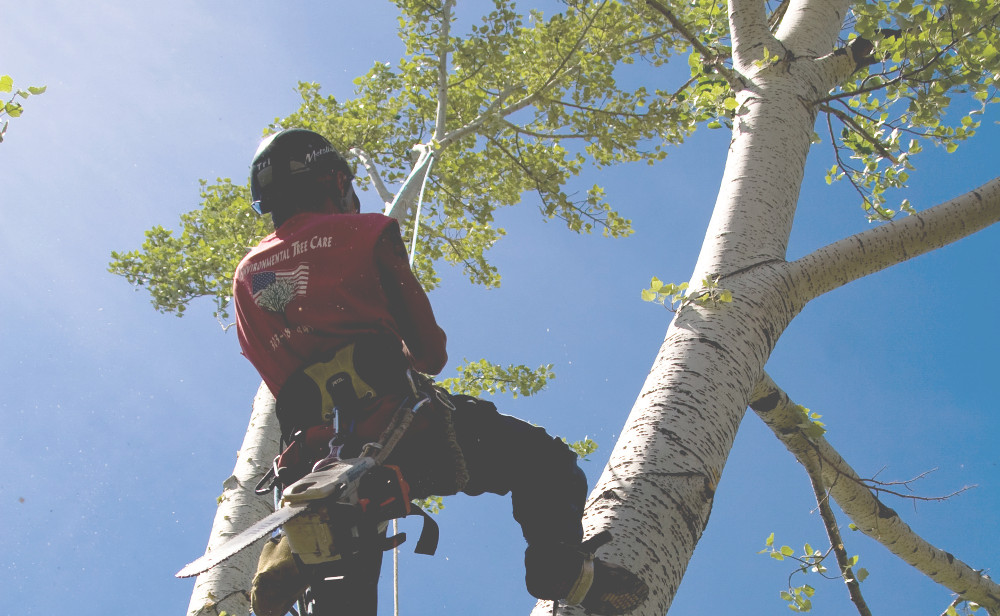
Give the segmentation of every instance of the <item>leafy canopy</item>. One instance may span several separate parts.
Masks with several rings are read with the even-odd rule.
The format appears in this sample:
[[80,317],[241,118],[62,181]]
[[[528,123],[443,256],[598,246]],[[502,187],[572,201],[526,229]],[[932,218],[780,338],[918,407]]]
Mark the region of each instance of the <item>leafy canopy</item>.
[[[913,165],[910,158],[930,142],[953,153],[961,141],[974,136],[988,105],[1000,101],[997,88],[1000,83],[1000,6],[992,0],[898,0],[854,4],[845,35],[849,41],[860,37],[874,43],[871,64],[856,74],[854,79],[826,98],[821,108],[826,114],[827,132],[837,147],[828,180],[847,178],[862,195],[864,208],[872,217],[891,218],[895,212],[885,207],[887,189],[905,186]],[[905,201],[899,206],[908,212],[911,206]],[[956,99],[963,108],[951,106]]]
[[[665,156],[665,145],[681,142],[694,125],[694,116],[670,93],[644,87],[624,88],[616,78],[616,67],[644,59],[659,65],[673,52],[677,41],[650,16],[619,2],[577,2],[548,17],[538,10],[520,14],[511,0],[498,0],[490,13],[461,33],[451,31],[456,22],[452,0],[418,1],[398,0],[400,32],[407,54],[394,66],[379,62],[355,81],[355,96],[346,102],[322,93],[319,83],[300,83],[301,108],[275,121],[274,126],[310,128],[327,136],[342,152],[353,152],[387,183],[399,185],[411,171],[414,145],[428,146],[435,154],[427,184],[420,224],[415,270],[428,290],[440,282],[434,265],[442,261],[462,266],[470,281],[492,287],[500,283],[500,274],[487,258],[488,251],[506,232],[493,220],[497,208],[519,204],[526,194],[534,194],[544,218],[561,218],[570,230],[619,237],[632,233],[630,222],[607,203],[603,189],[596,185],[582,191],[574,183],[588,161],[599,167],[629,161],[653,162]],[[111,271],[150,291],[155,308],[180,315],[195,297],[212,296],[217,316],[226,317],[231,274],[242,254],[266,232],[265,226],[249,219],[246,189],[226,178],[202,189],[202,207],[182,217],[180,234],[160,226],[148,231],[141,249],[112,255]],[[372,179],[361,175],[361,188],[372,188]]]

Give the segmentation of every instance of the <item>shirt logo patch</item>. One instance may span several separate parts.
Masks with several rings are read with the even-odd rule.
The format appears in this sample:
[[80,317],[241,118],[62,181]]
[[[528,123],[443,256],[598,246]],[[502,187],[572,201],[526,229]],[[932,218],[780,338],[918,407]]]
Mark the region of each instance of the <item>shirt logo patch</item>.
[[253,274],[251,279],[252,293],[255,301],[260,307],[273,312],[283,312],[289,303],[297,296],[305,295],[308,281],[308,265],[302,264],[293,270],[279,271],[266,271]]

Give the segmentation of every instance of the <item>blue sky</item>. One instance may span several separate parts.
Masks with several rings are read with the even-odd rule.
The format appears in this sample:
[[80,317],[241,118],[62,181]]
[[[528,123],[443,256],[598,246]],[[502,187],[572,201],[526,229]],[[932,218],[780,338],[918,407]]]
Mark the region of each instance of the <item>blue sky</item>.
[[[153,225],[175,226],[180,214],[198,206],[198,178],[242,177],[265,125],[297,108],[296,82],[317,81],[338,97],[350,96],[352,79],[376,61],[395,62],[401,52],[391,4],[216,2],[131,3],[40,0],[5,12],[0,67],[19,86],[48,85],[46,94],[29,100],[0,146],[0,258],[6,282],[0,309],[0,462],[0,522],[0,614],[177,614],[186,608],[193,582],[173,579],[174,572],[203,551],[222,482],[232,470],[259,379],[239,353],[235,333],[223,333],[207,302],[197,303],[183,320],[151,310],[147,295],[106,272],[110,251],[135,248]],[[767,369],[795,400],[824,415],[830,440],[861,474],[901,480],[938,468],[915,488],[922,495],[941,495],[975,483],[979,487],[943,503],[887,502],[931,541],[979,569],[997,564],[1000,531],[996,396],[999,229],[994,228],[830,294],[810,304],[781,340]],[[473,289],[451,270],[431,299],[448,336],[452,366],[463,358],[554,365],[558,376],[547,391],[531,399],[497,399],[499,407],[574,440],[589,435],[602,447],[583,467],[595,482],[666,330],[670,314],[637,298],[651,276],[682,282],[691,272],[721,177],[728,138],[722,131],[704,131],[654,169],[641,166],[590,174],[638,231],[625,240],[573,235],[555,223],[543,224],[530,200],[499,218],[510,234],[493,252],[505,280],[501,290]],[[738,610],[751,616],[786,612],[778,595],[791,569],[757,553],[769,533],[795,547],[824,542],[805,473],[752,413],[747,415],[722,479],[710,523],[677,596],[672,614]],[[451,498],[441,516],[442,544],[434,559],[402,551],[402,613],[525,614],[534,602],[522,588],[521,539],[506,497]],[[949,157],[933,150],[920,157],[909,197],[918,210],[971,189],[996,176],[997,113],[992,110],[977,140]],[[862,587],[875,613],[941,613],[951,599],[948,594],[865,538],[847,533],[848,548],[872,574]],[[851,190],[823,182],[827,159],[818,145],[806,179],[791,248],[791,257],[868,228]],[[842,614],[851,609],[840,583],[804,580],[817,587],[814,614]],[[379,208],[372,194],[361,194],[365,211]],[[392,613],[386,580],[382,612]]]

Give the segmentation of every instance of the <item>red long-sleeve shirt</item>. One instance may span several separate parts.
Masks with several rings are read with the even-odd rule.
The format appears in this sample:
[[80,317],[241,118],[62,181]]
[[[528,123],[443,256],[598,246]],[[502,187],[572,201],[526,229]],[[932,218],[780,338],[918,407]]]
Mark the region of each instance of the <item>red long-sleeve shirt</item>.
[[378,214],[341,214],[301,213],[290,219],[247,254],[236,269],[233,292],[238,336],[244,355],[251,361],[273,394],[277,395],[290,375],[326,351],[330,351],[368,335],[390,334],[400,340],[400,348],[415,369],[425,373],[438,374],[447,361],[445,334],[437,325],[428,299],[410,269],[396,220]]

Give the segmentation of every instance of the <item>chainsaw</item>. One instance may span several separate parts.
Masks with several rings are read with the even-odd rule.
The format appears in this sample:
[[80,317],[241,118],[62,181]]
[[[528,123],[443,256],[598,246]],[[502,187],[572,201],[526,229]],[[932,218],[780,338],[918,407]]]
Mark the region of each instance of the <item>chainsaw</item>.
[[[382,464],[411,423],[414,414],[432,399],[424,395],[411,404],[409,400],[400,406],[379,442],[366,444],[358,458],[344,459],[333,457],[318,462],[311,472],[284,489],[277,510],[181,569],[175,576],[180,578],[191,577],[205,572],[281,528],[289,540],[292,550],[304,564],[318,564],[332,561],[355,551],[360,546],[358,528],[364,523],[368,526],[413,514],[423,515],[425,522],[415,552],[425,554],[434,554],[438,533],[437,524],[420,509],[410,503],[408,485],[396,466]],[[390,549],[405,541],[405,533],[386,539],[383,549]]]

